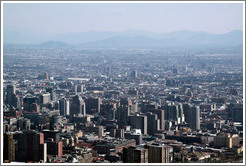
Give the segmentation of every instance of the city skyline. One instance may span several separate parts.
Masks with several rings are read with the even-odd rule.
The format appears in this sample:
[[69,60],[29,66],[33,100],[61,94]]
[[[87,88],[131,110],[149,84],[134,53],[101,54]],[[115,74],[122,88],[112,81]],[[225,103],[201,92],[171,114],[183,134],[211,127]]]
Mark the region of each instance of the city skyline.
[[44,164],[59,163],[106,164],[111,163],[122,165],[126,163],[150,163],[175,163],[179,164],[188,163],[209,165],[214,164],[232,163],[236,165],[245,163],[245,87],[245,62],[244,13],[245,2],[229,3],[210,2],[196,3],[162,3],[149,1],[148,3],[126,2],[64,3],[60,2],[42,3],[2,2],[2,48],[1,107],[2,117],[1,140],[2,144],[1,163],[19,164],[40,163]]

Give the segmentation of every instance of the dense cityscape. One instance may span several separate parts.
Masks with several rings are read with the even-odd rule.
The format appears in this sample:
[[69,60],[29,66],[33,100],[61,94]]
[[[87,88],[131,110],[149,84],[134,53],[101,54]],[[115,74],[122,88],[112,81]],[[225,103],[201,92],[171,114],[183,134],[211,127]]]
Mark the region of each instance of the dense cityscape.
[[34,163],[184,163],[225,163],[230,162],[243,163],[243,53],[224,53],[223,51],[215,53],[177,49],[99,49],[65,48],[13,47],[5,47],[3,58],[3,138],[3,158],[5,163],[19,163],[23,162]]

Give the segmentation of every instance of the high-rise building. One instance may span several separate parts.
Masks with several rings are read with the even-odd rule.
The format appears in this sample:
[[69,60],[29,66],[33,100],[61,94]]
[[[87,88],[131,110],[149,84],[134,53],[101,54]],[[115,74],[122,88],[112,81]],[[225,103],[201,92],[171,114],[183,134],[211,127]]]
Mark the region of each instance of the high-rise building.
[[50,93],[44,93],[40,94],[40,104],[48,104],[50,101]]
[[136,77],[137,79],[137,70],[133,70],[131,73],[131,77],[135,79]]
[[148,149],[148,162],[151,163],[169,163],[169,147],[163,144],[159,144],[153,143],[151,144],[149,144],[145,145],[145,148]]
[[40,106],[38,104],[38,98],[36,97],[27,97],[23,99],[23,104],[24,110],[22,111],[33,112],[39,112],[40,108]]
[[15,91],[15,86],[13,85],[7,85],[7,92],[6,103],[10,105],[12,105],[13,95],[14,95],[16,90]]
[[42,131],[44,135],[44,140],[49,140],[51,137],[55,142],[59,142],[60,138],[60,134],[58,130],[44,130]]
[[158,118],[160,121],[160,130],[164,130],[165,128],[165,111],[162,109],[156,109],[152,111],[154,114],[157,114]]
[[116,109],[116,103],[110,102],[108,103],[104,103],[100,105],[100,115],[105,116],[103,117],[109,118],[110,116],[110,110],[112,109]]
[[55,142],[57,141],[55,141],[51,138],[45,141],[46,144],[47,142],[47,154],[52,155],[59,157],[62,157],[63,153],[63,142],[61,141]]
[[3,162],[10,162],[15,161],[15,143],[14,138],[12,133],[5,133],[4,135],[3,154],[3,160],[6,160]]
[[189,112],[191,105],[189,104],[183,104],[183,108],[185,119],[187,123],[190,121],[190,116],[191,118],[190,114],[190,110]]
[[173,74],[178,74],[178,68],[173,68],[172,70]]
[[138,112],[138,101],[137,100],[133,100],[131,108],[131,113],[135,114],[136,113]]
[[159,120],[157,115],[152,113],[153,112],[148,112],[146,113],[147,117],[147,133],[150,135],[156,134],[154,133],[157,132],[160,128],[160,120]]
[[45,71],[44,77],[48,82],[49,80],[49,74],[46,72]]
[[179,116],[178,119],[178,123],[182,123],[186,120],[185,119],[183,108],[183,104],[181,103],[176,104],[178,105]]
[[16,133],[16,142],[17,140],[16,147],[16,160],[19,161],[23,162],[34,161],[38,161],[42,160],[44,162],[46,162],[47,155],[46,157],[47,151],[46,146],[44,142],[44,134],[42,133],[37,133],[39,132],[28,130],[30,131],[25,131],[22,133]]
[[200,128],[200,110],[199,106],[193,106],[189,104],[184,104],[183,107],[186,121],[191,129],[195,130],[199,130]]
[[105,70],[105,71],[108,76],[111,75],[111,65],[106,65]]
[[83,114],[81,115],[86,116],[86,105],[83,99],[78,95],[74,96],[74,98],[73,96],[71,105],[70,110],[70,115],[74,115]]
[[50,93],[50,99],[51,101],[55,101],[56,99],[56,91],[55,93],[54,89],[55,88],[50,87],[46,88],[46,92]]
[[20,100],[18,96],[16,94],[16,90],[14,85],[7,85],[7,89],[6,104],[7,104],[11,106],[18,107],[20,107]]
[[124,128],[124,125],[125,127],[128,123],[128,116],[130,115],[130,111],[129,107],[125,106],[121,106],[117,108],[116,113],[116,119],[119,126],[119,128]]
[[156,103],[154,102],[143,102],[140,107],[141,107],[141,112],[146,113],[147,112],[151,112],[157,109],[158,109],[158,107]]
[[191,118],[190,121],[191,119],[190,124],[189,122],[191,128],[195,130],[200,130],[200,110],[199,106],[195,106],[193,107],[190,108],[190,114]]
[[214,147],[219,148],[223,147],[232,148],[235,146],[239,146],[238,145],[240,141],[240,137],[239,136],[235,134],[236,135],[226,134],[221,134],[215,137],[214,138]]
[[129,115],[129,122],[132,128],[135,129],[141,129],[142,134],[146,135],[147,133],[147,124],[148,126],[147,120],[147,116],[145,115],[136,114],[134,115]]
[[88,114],[92,114],[100,112],[100,108],[101,100],[100,98],[87,98],[86,100],[85,98],[86,108],[86,113]]
[[134,109],[133,111],[132,105],[132,101],[128,98],[121,98],[120,101],[120,106],[125,106],[129,108],[130,113],[133,113]]
[[64,98],[60,100],[59,101],[60,115],[65,116],[70,115],[70,109],[69,100],[65,98]]
[[110,135],[111,137],[115,137],[116,135],[116,129],[112,128],[111,130],[110,128]]
[[62,124],[63,124],[63,116],[55,115],[54,115],[50,117],[50,129],[52,130],[56,129],[56,126]]
[[78,84],[77,87],[77,92],[79,93],[83,93],[84,89],[84,85],[80,84]]
[[167,103],[169,104],[165,104],[165,105],[161,107],[165,110],[165,120],[172,120],[177,121],[178,124],[182,123],[184,121],[185,117],[183,111],[183,105],[181,103],[177,104],[173,103]]
[[115,137],[117,138],[124,139],[124,129],[116,129],[116,133]]
[[127,148],[123,148],[123,163],[148,163],[148,149],[134,147],[132,146],[131,146]]
[[128,98],[121,98],[120,100],[120,104],[121,106],[125,106],[130,107],[132,105],[132,101]]
[[17,129],[21,131],[24,130],[29,130],[31,126],[31,124],[30,119],[24,118],[21,118],[17,119]]
[[239,122],[243,123],[243,104],[238,104],[234,106],[232,112],[232,118],[233,122]]

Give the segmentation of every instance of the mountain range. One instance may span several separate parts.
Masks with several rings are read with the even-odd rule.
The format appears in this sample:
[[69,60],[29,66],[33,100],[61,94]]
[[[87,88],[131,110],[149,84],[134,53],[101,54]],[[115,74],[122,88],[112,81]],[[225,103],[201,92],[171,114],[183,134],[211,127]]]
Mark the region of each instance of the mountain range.
[[232,31],[228,33],[222,34],[215,34],[199,31],[177,31],[169,33],[160,33],[147,31],[129,30],[118,32],[108,31],[100,32],[96,31],[73,33],[61,34],[57,35],[44,35],[32,33],[21,33],[9,34],[10,32],[4,33],[4,44],[31,44],[40,47],[60,47],[62,48],[67,47],[71,47],[96,48],[171,48],[176,48],[174,47],[183,48],[194,48],[192,47],[201,48],[236,48],[242,50],[243,44],[243,31],[238,30]]

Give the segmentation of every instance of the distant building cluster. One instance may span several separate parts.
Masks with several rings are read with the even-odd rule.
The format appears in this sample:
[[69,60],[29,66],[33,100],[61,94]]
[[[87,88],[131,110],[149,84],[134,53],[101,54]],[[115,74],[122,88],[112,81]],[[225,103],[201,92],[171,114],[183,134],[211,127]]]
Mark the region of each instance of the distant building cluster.
[[182,51],[145,50],[85,49],[58,49],[24,48],[9,48],[4,51],[3,133],[3,159],[5,163],[17,163],[21,162],[32,163],[190,163],[208,163],[243,162],[243,72],[242,59],[241,55],[228,55],[220,54],[212,55],[208,53],[198,54]]

